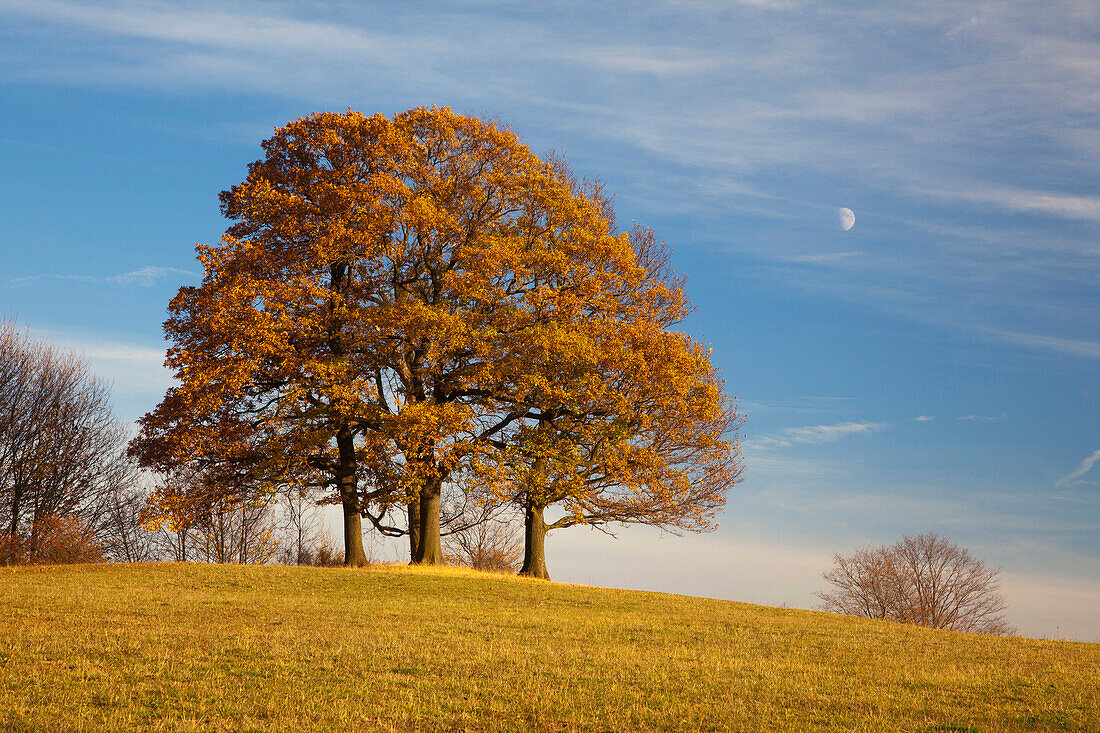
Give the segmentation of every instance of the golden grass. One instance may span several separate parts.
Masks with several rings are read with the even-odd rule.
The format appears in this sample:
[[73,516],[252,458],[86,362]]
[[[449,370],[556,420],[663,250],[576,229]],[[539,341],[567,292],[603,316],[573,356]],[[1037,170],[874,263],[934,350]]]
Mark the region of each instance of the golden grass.
[[454,730],[487,731],[633,730],[1100,731],[1100,645],[1010,638],[987,638],[816,613],[678,596],[573,586],[464,571],[385,567],[363,570],[163,564],[0,569],[0,730],[204,730]]

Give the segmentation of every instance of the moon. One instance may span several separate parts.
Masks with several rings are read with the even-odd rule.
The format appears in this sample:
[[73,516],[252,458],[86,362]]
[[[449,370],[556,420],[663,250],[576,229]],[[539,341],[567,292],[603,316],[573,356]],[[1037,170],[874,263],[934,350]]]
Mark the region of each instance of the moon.
[[855,214],[851,209],[843,207],[839,209],[839,220],[841,228],[845,231],[851,230],[855,223]]

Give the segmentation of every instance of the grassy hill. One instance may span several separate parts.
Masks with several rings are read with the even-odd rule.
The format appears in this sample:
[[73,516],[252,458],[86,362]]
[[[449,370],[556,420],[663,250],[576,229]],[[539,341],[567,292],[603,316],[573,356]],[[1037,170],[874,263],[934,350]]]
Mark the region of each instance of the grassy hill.
[[953,731],[1048,730],[1100,731],[1100,645],[965,635],[802,611],[669,595],[564,585],[463,571],[386,567],[364,570],[186,565],[0,568],[0,730],[602,730],[784,730]]

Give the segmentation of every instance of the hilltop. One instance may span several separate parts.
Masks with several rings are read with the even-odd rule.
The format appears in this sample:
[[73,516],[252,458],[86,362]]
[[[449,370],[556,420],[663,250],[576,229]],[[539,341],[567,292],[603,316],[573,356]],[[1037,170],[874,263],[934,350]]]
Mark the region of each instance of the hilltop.
[[973,636],[819,613],[679,596],[568,585],[458,570],[382,566],[363,570],[286,567],[159,564],[0,568],[0,730],[686,730],[865,730],[900,731],[1100,730],[1100,644]]

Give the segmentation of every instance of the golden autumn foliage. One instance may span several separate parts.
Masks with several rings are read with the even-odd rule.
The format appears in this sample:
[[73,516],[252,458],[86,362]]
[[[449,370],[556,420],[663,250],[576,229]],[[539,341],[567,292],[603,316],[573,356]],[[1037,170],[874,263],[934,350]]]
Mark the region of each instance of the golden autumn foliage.
[[292,482],[320,486],[345,509],[345,562],[362,564],[361,516],[390,533],[409,533],[416,562],[442,563],[440,503],[444,486],[481,481],[503,499],[536,496],[543,507],[559,501],[579,521],[647,521],[664,526],[702,527],[724,501],[724,490],[737,479],[738,448],[725,440],[737,417],[701,346],[668,329],[688,311],[679,282],[669,276],[664,248],[647,232],[615,233],[608,203],[598,186],[577,183],[559,161],[538,159],[509,130],[444,109],[415,109],[394,116],[320,113],[289,123],[263,144],[265,157],[251,165],[246,181],[221,194],[224,213],[234,222],[218,245],[197,247],[206,274],[201,286],[183,288],[170,304],[168,361],[180,383],[144,421],[131,450],[148,466],[206,465],[234,480],[207,483],[202,491],[241,493]]

